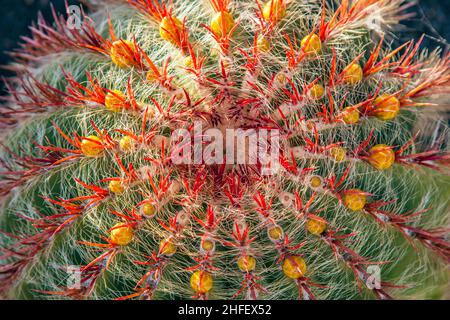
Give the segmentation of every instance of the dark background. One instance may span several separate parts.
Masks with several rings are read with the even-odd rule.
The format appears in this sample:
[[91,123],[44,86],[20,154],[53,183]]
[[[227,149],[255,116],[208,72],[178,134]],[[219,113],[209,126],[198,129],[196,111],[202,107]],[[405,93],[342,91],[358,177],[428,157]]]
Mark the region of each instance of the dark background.
[[[65,12],[64,0],[1,0],[0,37],[0,66],[7,65],[10,59],[6,52],[17,48],[17,44],[21,36],[29,34],[28,26],[36,19],[38,10],[43,13],[47,21],[52,21],[50,6],[51,1],[58,12]],[[450,0],[419,0],[419,5],[411,9],[418,14],[415,18],[407,22],[400,34],[403,39],[418,38],[425,32],[428,36],[424,45],[430,48],[435,48],[437,45],[448,46],[446,41],[450,39],[450,23],[448,13],[450,16]],[[12,76],[7,70],[0,69],[0,76],[5,77]],[[4,93],[3,84],[0,84],[0,94]],[[77,3],[77,1],[73,0],[68,3]]]

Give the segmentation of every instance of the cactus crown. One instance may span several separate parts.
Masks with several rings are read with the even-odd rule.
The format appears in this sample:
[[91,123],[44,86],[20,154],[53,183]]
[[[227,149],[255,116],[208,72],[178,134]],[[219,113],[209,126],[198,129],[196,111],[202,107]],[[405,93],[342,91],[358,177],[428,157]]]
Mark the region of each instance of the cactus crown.
[[[404,0],[313,1],[299,0],[173,0],[92,1],[92,12],[74,29],[62,15],[54,14],[54,25],[40,19],[15,55],[17,77],[8,83],[10,95],[2,108],[1,126],[13,128],[2,139],[0,191],[4,201],[1,217],[1,293],[22,298],[164,299],[191,298],[336,299],[410,297],[439,297],[448,277],[445,264],[449,262],[448,221],[448,176],[447,125],[431,107],[443,105],[450,77],[450,55],[420,50],[420,40],[393,47],[389,30],[407,16]],[[225,134],[227,129],[265,130],[277,133],[279,143],[269,142],[266,149],[278,149],[279,155],[268,163],[207,163],[218,154],[203,148],[203,161],[174,163],[175,151],[184,148],[172,135],[178,129],[184,129],[192,140],[203,137],[203,145],[218,145],[209,128]],[[272,175],[262,174],[266,166],[277,168]],[[78,282],[73,284],[73,270],[78,270]],[[203,131],[194,132],[200,122]]]

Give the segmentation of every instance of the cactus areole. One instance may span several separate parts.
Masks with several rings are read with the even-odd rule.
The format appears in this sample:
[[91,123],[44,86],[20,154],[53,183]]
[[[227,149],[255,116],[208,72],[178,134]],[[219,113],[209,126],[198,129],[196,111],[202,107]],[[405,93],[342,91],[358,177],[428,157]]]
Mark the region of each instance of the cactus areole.
[[[372,299],[441,297],[449,283],[449,127],[439,114],[449,105],[450,57],[440,50],[422,51],[421,40],[397,44],[390,40],[398,25],[409,16],[409,0],[306,1],[300,0],[131,0],[91,1],[88,12],[79,15],[80,26],[73,26],[70,17],[54,13],[55,23],[39,19],[13,56],[16,76],[7,80],[9,94],[1,106],[0,197],[0,295],[5,298],[24,299]],[[74,286],[73,273],[81,275]]]

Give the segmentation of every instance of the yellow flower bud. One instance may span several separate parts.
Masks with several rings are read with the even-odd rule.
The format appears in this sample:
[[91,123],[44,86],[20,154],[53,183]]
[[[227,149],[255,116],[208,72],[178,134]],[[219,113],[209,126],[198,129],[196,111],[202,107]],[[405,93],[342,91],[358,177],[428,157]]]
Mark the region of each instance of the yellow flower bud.
[[156,209],[154,205],[150,203],[144,203],[141,207],[141,213],[148,218],[150,218],[154,217],[156,213]]
[[132,137],[128,136],[123,136],[119,142],[120,149],[124,152],[128,152],[134,149],[136,142]]
[[97,136],[91,135],[87,137],[83,139],[82,139],[80,147],[81,150],[84,155],[90,157],[94,157],[99,155],[103,153],[104,149],[101,143],[101,140]]
[[110,56],[113,63],[119,67],[124,68],[133,66],[135,63],[133,56],[135,50],[135,46],[133,42],[125,40],[118,40],[113,42],[110,50]]
[[159,251],[162,254],[166,256],[172,256],[177,250],[177,248],[172,239],[165,239],[160,242]]
[[315,100],[318,100],[324,97],[325,93],[325,88],[320,84],[316,84],[312,86],[309,92],[310,97]]
[[304,52],[310,54],[310,53],[314,53],[318,54],[321,52],[322,48],[322,43],[318,35],[314,34],[306,36],[302,39],[301,44],[302,47]]
[[358,123],[360,118],[360,114],[358,109],[352,109],[352,107],[347,107],[346,109],[345,107],[342,113],[342,117],[343,121],[347,124],[354,124]]
[[383,144],[380,144],[373,147],[369,150],[369,155],[367,161],[374,167],[379,170],[386,170],[390,168],[394,164],[396,156],[394,151],[388,146]]
[[265,37],[261,35],[259,35],[257,41],[257,47],[259,51],[264,52],[268,52],[270,49],[270,44],[269,40]]
[[117,223],[112,229],[110,232],[110,238],[113,243],[121,246],[125,246],[129,244],[133,239],[134,231],[133,233],[133,228],[132,228],[124,223]]
[[345,148],[337,146],[338,147],[333,147],[330,151],[330,155],[336,160],[334,161],[340,162],[344,161],[346,158],[346,156],[347,152]]
[[323,221],[316,219],[308,219],[307,224],[307,229],[311,234],[316,235],[321,235],[326,229],[327,228],[327,224]]
[[286,74],[282,72],[281,72],[276,75],[276,79],[278,83],[284,85],[282,84],[286,84],[287,80]]
[[209,239],[203,239],[201,242],[201,249],[206,252],[210,252],[214,251],[215,247],[215,244],[213,240]]
[[232,68],[233,62],[230,58],[220,58],[219,61],[219,65],[221,69],[222,67],[222,65],[225,70],[230,70],[231,66]]
[[305,261],[300,257],[298,256],[288,256],[284,261],[282,267],[283,273],[289,278],[294,279],[298,279],[304,276],[306,272],[307,269]]
[[273,241],[278,241],[282,239],[283,235],[283,229],[279,226],[275,225],[277,226],[270,227],[268,230],[268,234],[269,238]]
[[109,92],[107,94],[105,97],[105,107],[109,110],[114,112],[118,112],[122,110],[124,106],[124,100],[126,100],[125,96],[121,91],[117,90],[112,90],[113,93]]
[[317,176],[313,176],[309,178],[309,186],[314,189],[316,189],[322,186],[323,185],[323,181],[321,177]]
[[180,20],[175,17],[170,17],[166,16],[161,20],[159,28],[159,32],[161,37],[165,40],[173,44],[176,44],[179,40],[180,35],[182,31],[183,25],[183,24]]
[[349,85],[355,85],[361,82],[363,78],[363,71],[361,67],[358,63],[354,63],[345,71],[344,76],[344,82]]
[[359,211],[363,209],[365,207],[366,203],[366,196],[364,192],[358,189],[352,189],[344,192],[343,201],[344,206],[353,211]]
[[111,193],[118,194],[122,194],[125,190],[124,186],[121,181],[113,180],[109,182],[108,189],[109,189]]
[[183,65],[187,68],[191,68],[195,65],[194,64],[193,60],[191,56],[186,57],[183,61]]
[[313,131],[316,127],[316,125],[315,121],[309,120],[306,123],[306,127],[309,131]]
[[158,82],[159,80],[159,75],[154,72],[156,71],[150,70],[149,70],[146,75],[146,80],[151,83]]
[[211,289],[213,285],[213,278],[208,272],[199,270],[193,273],[190,279],[190,284],[192,288],[195,292],[200,294],[204,294],[211,290]]
[[374,116],[381,120],[385,120],[386,121],[394,119],[398,114],[400,110],[400,102],[395,96],[391,96],[387,94],[383,94],[376,99],[374,105],[375,108],[373,112]]
[[[213,17],[211,21],[211,28],[214,33],[215,34],[219,37],[223,37],[227,35],[235,25],[235,22],[232,16],[229,12],[225,11],[221,11],[221,12],[216,13]],[[222,34],[223,28],[225,32],[225,34]]]
[[263,8],[263,17],[266,21],[271,23],[275,23],[281,20],[285,17],[286,13],[286,8],[285,3],[281,0],[268,0],[265,4]]
[[237,264],[239,268],[242,272],[250,272],[254,270],[256,266],[256,260],[253,256],[249,255],[244,255],[240,256],[237,262]]
[[[150,119],[154,117],[156,113],[155,111],[155,107],[147,104],[142,103],[138,103],[138,107],[140,112],[142,112],[142,114],[146,114],[147,119]],[[136,142],[135,143],[136,145]]]

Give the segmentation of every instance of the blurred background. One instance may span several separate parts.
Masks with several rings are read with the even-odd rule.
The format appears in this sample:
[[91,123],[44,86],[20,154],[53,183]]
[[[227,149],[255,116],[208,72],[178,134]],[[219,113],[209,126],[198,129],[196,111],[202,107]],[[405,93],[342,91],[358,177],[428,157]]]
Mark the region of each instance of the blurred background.
[[[2,12],[0,20],[0,66],[8,65],[10,59],[7,52],[15,49],[21,36],[25,36],[29,34],[29,26],[36,18],[39,11],[41,11],[47,21],[52,21],[50,3],[51,1],[58,12],[65,12],[65,7],[64,0],[1,0]],[[401,38],[408,39],[412,37],[417,39],[425,32],[428,36],[424,45],[430,48],[434,48],[438,45],[446,47],[450,38],[450,24],[448,14],[450,14],[450,0],[418,0],[418,5],[411,10],[416,13],[416,17],[406,23],[399,34]],[[7,77],[12,75],[6,70],[0,69],[0,77]],[[3,82],[0,85],[0,94],[4,94]],[[74,4],[79,1],[69,1],[69,4]]]

